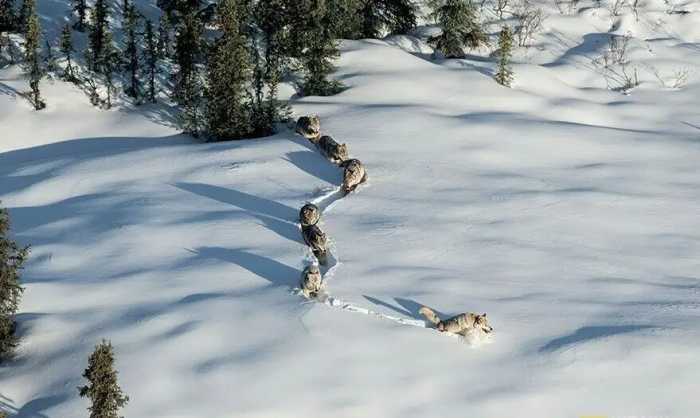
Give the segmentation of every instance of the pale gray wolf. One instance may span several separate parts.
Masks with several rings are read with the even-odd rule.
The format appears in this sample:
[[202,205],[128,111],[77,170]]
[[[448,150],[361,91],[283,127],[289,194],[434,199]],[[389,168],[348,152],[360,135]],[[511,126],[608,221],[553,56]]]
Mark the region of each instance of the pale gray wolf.
[[327,235],[316,225],[311,225],[307,227],[302,227],[302,234],[305,242],[312,250],[321,265],[326,265],[327,261]]
[[323,286],[322,277],[319,267],[315,263],[306,267],[302,273],[300,285],[301,290],[303,294],[306,298],[316,298],[321,291]]
[[302,227],[307,227],[312,225],[316,225],[319,221],[321,216],[319,208],[315,205],[311,203],[307,203],[301,208],[299,216]]
[[296,132],[306,138],[313,143],[316,144],[318,143],[321,135],[320,132],[320,118],[315,115],[310,116],[303,116],[298,119],[296,126]]
[[330,136],[325,135],[320,138],[319,143],[319,148],[322,154],[326,156],[330,161],[337,164],[341,163],[349,158],[348,148],[346,144],[339,144]]
[[362,163],[356,159],[349,159],[340,164],[340,167],[344,168],[343,183],[341,187],[342,191],[346,195],[353,191],[361,184],[367,181],[368,176]]
[[441,320],[433,310],[427,307],[421,307],[419,313],[425,317],[430,322],[435,325],[440,332],[447,332],[464,336],[471,330],[479,330],[485,333],[490,333],[494,330],[489,324],[486,313],[479,315],[472,313],[463,313],[445,320]]

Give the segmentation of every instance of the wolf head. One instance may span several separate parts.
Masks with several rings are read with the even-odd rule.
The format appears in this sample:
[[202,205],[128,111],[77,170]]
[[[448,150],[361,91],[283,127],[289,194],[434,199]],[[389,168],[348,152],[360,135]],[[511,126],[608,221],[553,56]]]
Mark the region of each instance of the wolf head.
[[481,314],[483,315],[476,315],[474,322],[476,328],[486,333],[489,333],[493,331],[493,329],[489,324],[486,313]]
[[320,216],[320,212],[318,207],[314,204],[308,203],[301,208],[300,213],[300,222],[302,226],[307,226],[314,225],[319,222]]
[[339,159],[343,161],[347,160],[349,156],[348,148],[346,144],[344,142],[343,144],[339,144],[336,151],[336,154]]
[[317,138],[320,134],[320,117],[313,115],[311,116],[304,116],[299,118],[297,122],[296,128],[296,132],[301,135],[308,139]]

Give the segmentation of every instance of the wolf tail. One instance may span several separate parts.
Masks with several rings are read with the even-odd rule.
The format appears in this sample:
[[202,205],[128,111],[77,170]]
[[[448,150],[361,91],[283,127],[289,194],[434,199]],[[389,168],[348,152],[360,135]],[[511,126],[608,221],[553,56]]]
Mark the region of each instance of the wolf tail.
[[440,321],[440,319],[436,313],[431,309],[427,307],[424,306],[419,309],[419,313],[425,317],[428,321],[435,325],[437,325]]

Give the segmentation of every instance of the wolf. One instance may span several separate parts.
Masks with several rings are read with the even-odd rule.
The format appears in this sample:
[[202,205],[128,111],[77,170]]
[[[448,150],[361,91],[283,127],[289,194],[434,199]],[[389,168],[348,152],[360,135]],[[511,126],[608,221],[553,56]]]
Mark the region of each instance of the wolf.
[[321,291],[323,286],[322,276],[318,265],[313,264],[306,267],[302,273],[301,278],[300,287],[303,295],[309,299],[317,297]]
[[435,325],[440,332],[447,332],[464,336],[471,330],[479,330],[487,334],[492,332],[493,328],[489,324],[486,313],[479,315],[472,313],[463,313],[445,320],[441,320],[433,310],[427,307],[421,307],[419,313],[425,317],[430,322]]
[[353,191],[361,184],[367,181],[368,176],[362,163],[356,159],[349,159],[340,164],[340,167],[344,168],[343,185],[342,183],[341,189],[345,195],[346,195]]
[[326,265],[327,261],[327,235],[316,225],[311,225],[307,227],[302,227],[302,235],[305,242],[312,250],[321,265]]
[[346,144],[339,144],[330,136],[325,135],[320,138],[318,145],[321,152],[323,154],[333,163],[340,164],[349,158],[348,148]]
[[296,126],[296,132],[310,141],[315,144],[319,143],[320,135],[320,118],[315,115],[310,116],[303,116],[298,119]]
[[315,205],[311,203],[307,203],[301,208],[299,216],[302,227],[306,227],[310,226],[315,225],[319,222],[321,214],[319,208]]

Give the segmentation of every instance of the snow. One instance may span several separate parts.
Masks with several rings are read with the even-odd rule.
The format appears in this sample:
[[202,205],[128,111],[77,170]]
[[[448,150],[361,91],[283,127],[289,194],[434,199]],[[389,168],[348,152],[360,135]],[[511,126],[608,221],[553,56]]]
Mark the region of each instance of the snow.
[[[323,131],[348,144],[352,156],[366,164],[370,181],[346,198],[336,200],[342,173],[303,139],[286,129],[272,138],[206,145],[176,133],[170,108],[121,105],[110,111],[95,110],[82,92],[59,81],[43,84],[49,108],[37,114],[16,92],[27,88],[17,68],[0,69],[0,199],[10,212],[16,240],[32,244],[32,256],[24,275],[26,289],[19,318],[22,343],[17,360],[0,368],[0,406],[21,418],[81,416],[88,404],[76,394],[89,353],[103,337],[115,344],[120,383],[132,400],[122,413],[127,417],[318,417],[540,417],[619,416],[692,417],[698,413],[700,266],[700,138],[697,2],[687,3],[688,15],[667,14],[663,1],[647,2],[639,24],[629,10],[613,20],[605,9],[585,8],[573,15],[559,15],[550,4],[545,29],[530,48],[517,50],[514,89],[502,88],[492,81],[493,65],[486,50],[465,60],[433,61],[423,40],[407,37],[344,42],[336,76],[350,88],[337,96],[294,100],[295,115],[320,114]],[[298,209],[309,200],[325,208],[321,226],[331,238],[335,265],[327,275],[327,303],[310,303],[294,293],[302,269],[311,259],[296,223]],[[610,90],[591,61],[606,47],[606,33],[631,34],[642,84],[627,94]],[[462,312],[487,313],[495,332],[488,344],[468,344],[427,329],[416,311],[425,304],[445,316]],[[662,86],[648,67],[669,75],[679,67],[692,69],[687,86],[675,89]]]

